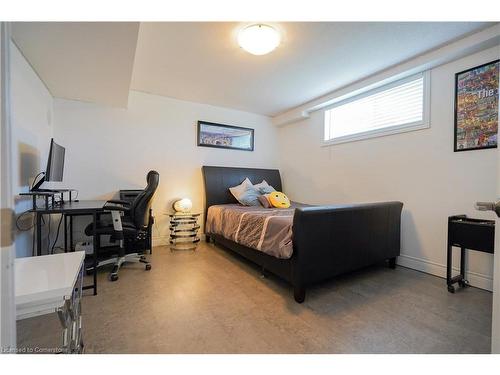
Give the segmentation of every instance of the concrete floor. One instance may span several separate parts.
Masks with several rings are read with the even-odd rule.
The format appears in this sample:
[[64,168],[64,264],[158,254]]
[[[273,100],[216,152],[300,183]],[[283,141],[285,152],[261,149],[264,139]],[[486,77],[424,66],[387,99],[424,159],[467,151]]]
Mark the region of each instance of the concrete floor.
[[[99,274],[99,294],[85,296],[83,301],[85,353],[489,353],[492,293],[473,288],[458,291],[454,296],[448,293],[443,279],[400,267],[394,270],[381,266],[367,269],[340,277],[308,290],[305,303],[301,305],[294,303],[291,288],[273,275],[261,279],[259,268],[237,256],[211,244],[202,243],[196,252],[171,252],[165,247],[155,247],[152,259],[153,269],[147,273],[140,265],[130,265],[121,271],[119,280],[114,283],[107,281],[107,271]],[[59,325],[56,314],[18,321],[18,347],[53,347],[59,344]]]

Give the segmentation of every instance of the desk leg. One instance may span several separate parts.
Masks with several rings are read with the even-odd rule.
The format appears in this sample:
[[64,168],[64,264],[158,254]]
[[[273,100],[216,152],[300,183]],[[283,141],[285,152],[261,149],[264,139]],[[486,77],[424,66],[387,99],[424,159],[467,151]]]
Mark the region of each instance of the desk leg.
[[42,238],[42,227],[41,229],[42,223],[42,214],[36,213],[35,212],[36,218],[36,244],[37,249],[36,250],[36,254],[37,256],[41,256]]
[[[97,237],[99,236],[94,235],[93,238],[93,249],[94,247],[93,256],[93,275],[94,291],[94,295],[97,295],[97,256],[98,242]],[[96,233],[97,225],[97,214],[95,211],[93,214],[93,233]]]
[[70,242],[70,251],[74,251],[73,244],[73,215],[70,215],[70,228],[69,232]]
[[63,214],[64,220],[64,248],[65,254],[68,250],[67,243],[67,215],[65,214]]
[[[97,249],[100,249],[101,247],[101,236],[96,236]],[[101,219],[101,214],[99,213],[97,213],[96,219],[97,221],[95,222],[99,222]],[[94,244],[94,249],[96,249],[95,245]]]

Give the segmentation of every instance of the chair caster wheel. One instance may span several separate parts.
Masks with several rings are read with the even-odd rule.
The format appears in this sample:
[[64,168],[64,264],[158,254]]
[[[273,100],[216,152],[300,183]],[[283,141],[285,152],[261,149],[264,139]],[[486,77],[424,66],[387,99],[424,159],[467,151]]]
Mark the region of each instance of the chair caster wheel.
[[113,282],[118,280],[118,275],[116,274],[110,274],[110,281],[114,281]]
[[151,270],[151,264],[146,264],[145,269],[147,271]]
[[451,285],[449,285],[448,288],[448,292],[453,293],[455,293],[455,288]]

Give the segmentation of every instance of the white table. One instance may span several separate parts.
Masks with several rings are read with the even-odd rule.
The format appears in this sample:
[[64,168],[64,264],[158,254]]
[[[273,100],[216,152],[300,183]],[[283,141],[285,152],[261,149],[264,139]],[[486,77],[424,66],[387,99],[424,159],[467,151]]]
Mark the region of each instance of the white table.
[[58,312],[63,330],[63,343],[62,347],[65,352],[81,352],[83,345],[81,338],[81,305],[80,301],[82,290],[83,267],[85,255],[84,251],[74,252],[34,257],[20,258],[15,259],[15,286],[16,316],[17,320]]
[[15,259],[15,287],[16,315],[18,320],[26,318],[55,312],[57,308],[62,307],[65,299],[71,298],[84,260],[85,254],[83,251],[33,257],[19,258]]

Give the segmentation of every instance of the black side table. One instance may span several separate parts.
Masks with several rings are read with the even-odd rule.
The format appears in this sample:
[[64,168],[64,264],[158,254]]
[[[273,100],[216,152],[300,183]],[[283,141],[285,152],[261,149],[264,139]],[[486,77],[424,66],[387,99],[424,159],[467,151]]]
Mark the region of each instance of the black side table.
[[[447,258],[447,285],[449,293],[455,293],[454,283],[458,283],[460,287],[464,287],[468,286],[468,281],[465,277],[466,266],[465,261],[465,253],[467,249],[494,254],[494,249],[495,221],[469,218],[465,215],[457,215],[448,217],[448,235]],[[456,276],[452,277],[452,250],[453,246],[461,248],[460,269],[460,274]]]

